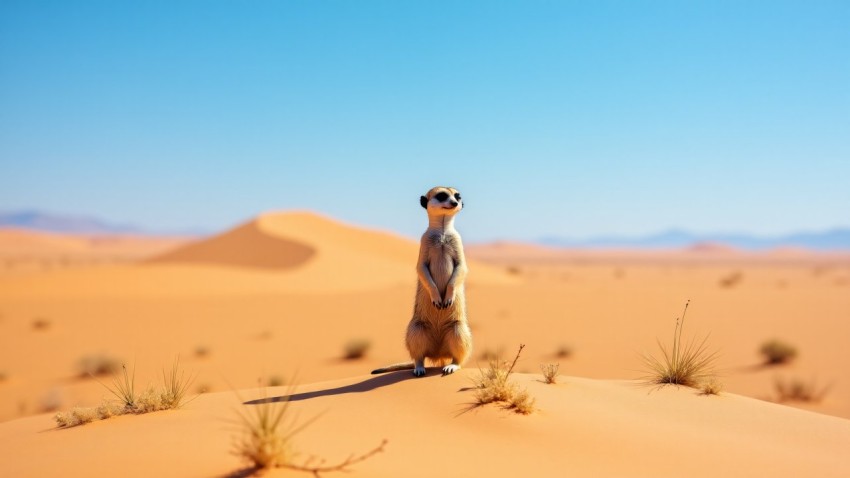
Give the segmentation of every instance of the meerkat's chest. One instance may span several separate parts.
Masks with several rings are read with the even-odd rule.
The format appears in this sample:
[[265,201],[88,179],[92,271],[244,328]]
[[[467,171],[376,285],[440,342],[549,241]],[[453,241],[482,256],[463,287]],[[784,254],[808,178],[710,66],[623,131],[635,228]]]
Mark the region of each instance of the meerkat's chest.
[[460,246],[460,242],[456,234],[449,234],[436,232],[428,236],[431,248],[439,253],[446,253],[455,256]]

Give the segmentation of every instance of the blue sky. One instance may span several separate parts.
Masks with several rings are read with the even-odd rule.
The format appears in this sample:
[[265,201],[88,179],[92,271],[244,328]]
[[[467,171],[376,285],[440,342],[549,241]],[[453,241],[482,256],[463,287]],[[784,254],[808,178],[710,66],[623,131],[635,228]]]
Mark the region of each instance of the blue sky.
[[0,210],[29,208],[84,214],[166,230],[196,227],[218,230],[270,209],[309,208],[354,223],[417,235],[426,225],[417,197],[437,183],[459,187],[469,203],[457,226],[468,240],[529,239],[544,236],[636,235],[676,227],[698,231],[741,231],[764,235],[850,225],[850,1],[782,2],[473,1],[75,2],[4,1],[0,6]]

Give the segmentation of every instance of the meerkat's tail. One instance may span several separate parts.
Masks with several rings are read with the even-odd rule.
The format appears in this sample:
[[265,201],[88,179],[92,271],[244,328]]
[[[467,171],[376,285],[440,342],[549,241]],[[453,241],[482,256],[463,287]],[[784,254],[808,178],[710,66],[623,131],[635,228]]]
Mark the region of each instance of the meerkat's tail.
[[406,370],[414,370],[414,362],[406,362],[404,363],[399,363],[386,366],[372,371],[371,374],[379,374],[397,371]]

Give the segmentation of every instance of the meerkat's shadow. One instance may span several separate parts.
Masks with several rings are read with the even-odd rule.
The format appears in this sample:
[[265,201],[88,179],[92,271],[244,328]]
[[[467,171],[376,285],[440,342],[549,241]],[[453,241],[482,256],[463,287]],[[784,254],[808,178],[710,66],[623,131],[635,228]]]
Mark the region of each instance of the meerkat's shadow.
[[[410,370],[404,370],[402,371],[392,372],[370,378],[354,384],[322,390],[270,397],[252,400],[244,402],[244,405],[257,405],[265,403],[281,402],[286,401],[301,401],[319,397],[340,395],[352,393],[361,393],[371,391],[382,387],[389,386],[407,380],[420,380],[425,377],[415,377]],[[425,376],[432,376],[441,375],[442,373],[440,368],[429,368]]]

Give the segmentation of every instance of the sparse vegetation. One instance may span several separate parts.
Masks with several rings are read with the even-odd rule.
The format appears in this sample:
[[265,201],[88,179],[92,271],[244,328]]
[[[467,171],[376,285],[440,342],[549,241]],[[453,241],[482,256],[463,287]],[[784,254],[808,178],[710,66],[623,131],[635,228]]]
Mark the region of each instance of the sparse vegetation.
[[743,278],[743,274],[739,271],[735,271],[723,277],[719,281],[719,285],[724,288],[731,288],[737,285]]
[[366,339],[353,339],[346,343],[344,347],[344,358],[348,360],[353,360],[363,358],[371,347],[371,342]]
[[559,363],[549,363],[547,364],[541,364],[540,367],[546,384],[552,384],[556,383],[559,370]]
[[762,344],[759,350],[760,354],[764,356],[765,364],[770,365],[774,365],[783,364],[789,362],[795,358],[797,354],[796,348],[789,344],[779,340],[773,339]]
[[573,355],[573,351],[572,347],[566,344],[560,344],[556,350],[555,355],[558,358],[567,358]]
[[174,363],[170,371],[162,370],[163,383],[160,388],[150,386],[141,393],[137,393],[135,385],[135,365],[131,373],[122,363],[120,374],[116,373],[109,384],[100,382],[116,399],[104,401],[99,407],[76,407],[67,412],[55,414],[54,419],[59,427],[63,428],[81,425],[92,421],[105,419],[120,415],[131,414],[141,414],[170,409],[176,409],[187,403],[185,399],[194,377],[188,376],[179,368],[179,357]]
[[8,375],[7,372],[3,371],[0,371],[0,382],[3,382],[7,380],[8,379]]
[[135,390],[135,364],[131,375],[128,373],[126,365],[121,364],[122,371],[121,376],[116,375],[112,377],[111,385],[100,382],[126,409],[135,409],[137,396]]
[[723,385],[715,378],[710,378],[700,384],[699,388],[702,395],[718,395],[723,389]]
[[32,325],[32,329],[39,331],[43,331],[49,329],[52,323],[47,319],[42,317],[40,317],[33,320]]
[[515,265],[511,265],[506,268],[506,272],[511,275],[519,275],[523,272],[522,271],[519,267]]
[[207,346],[201,345],[200,345],[195,348],[194,353],[195,357],[200,359],[208,357],[210,354],[210,350]]
[[85,356],[80,359],[77,366],[80,377],[99,376],[110,375],[119,371],[121,367],[121,361],[109,356],[101,354],[102,355],[95,355]]
[[672,349],[668,350],[660,341],[657,341],[662,354],[660,359],[652,355],[643,354],[644,363],[650,373],[647,378],[651,383],[660,384],[671,384],[682,385],[694,388],[711,377],[713,364],[717,356],[717,352],[710,352],[706,344],[708,337],[700,341],[693,339],[685,343],[682,339],[683,327],[689,302],[685,306],[681,318],[677,319],[674,331]]
[[294,449],[292,440],[294,436],[312,423],[314,419],[297,426],[290,418],[289,409],[291,403],[287,400],[280,401],[266,400],[265,398],[258,404],[247,405],[242,409],[237,410],[242,431],[242,435],[235,445],[234,454],[243,459],[248,465],[247,472],[260,472],[275,468],[285,468],[310,473],[317,477],[324,473],[339,471],[349,471],[350,466],[363,461],[382,451],[387,443],[386,439],[377,447],[364,454],[357,456],[353,455],[338,464],[324,465],[324,459],[315,464],[316,460],[312,457],[301,463],[294,461],[297,455]]
[[268,385],[271,387],[275,387],[284,385],[284,378],[278,375],[274,375],[270,377],[269,376]]
[[179,408],[184,402],[189,388],[194,381],[195,377],[191,375],[187,377],[185,371],[180,369],[179,362],[179,357],[177,357],[167,374],[164,368],[162,372],[163,380],[162,402],[166,409],[172,409]]
[[814,379],[807,381],[797,378],[785,380],[777,377],[774,381],[774,387],[777,394],[776,402],[786,402],[790,401],[819,403],[827,394],[830,387],[826,386],[821,388]]
[[506,403],[505,408],[510,409],[522,414],[528,414],[533,411],[535,400],[528,394],[527,390],[519,390],[517,385],[509,380],[512,372],[520,356],[521,352],[525,346],[521,344],[513,361],[508,368],[506,362],[496,359],[490,361],[489,367],[480,371],[480,376],[475,379],[475,398],[477,406],[498,402]]

